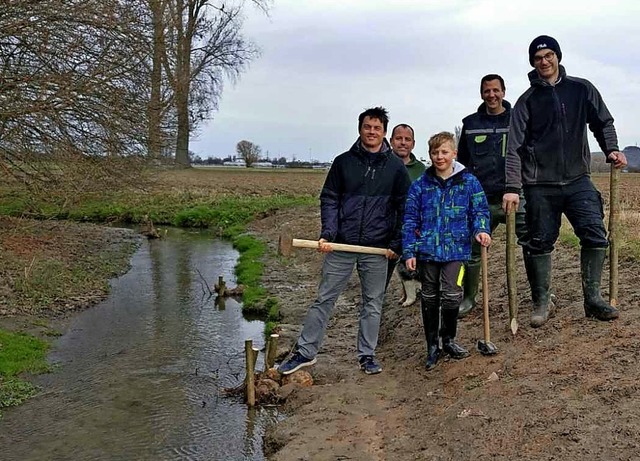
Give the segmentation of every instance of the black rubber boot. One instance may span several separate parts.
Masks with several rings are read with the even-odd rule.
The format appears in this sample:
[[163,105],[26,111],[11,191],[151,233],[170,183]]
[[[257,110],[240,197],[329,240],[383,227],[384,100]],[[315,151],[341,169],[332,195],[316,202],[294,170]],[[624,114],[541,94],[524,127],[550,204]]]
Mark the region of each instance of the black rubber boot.
[[478,288],[481,265],[479,261],[469,261],[465,266],[465,271],[463,285],[464,297],[459,308],[458,318],[463,318],[469,314],[476,304],[476,297],[478,293]]
[[581,253],[581,274],[584,299],[584,308],[586,316],[605,321],[615,319],[619,317],[619,311],[610,305],[602,298],[600,288],[603,264],[606,256],[606,248],[582,248]]
[[539,255],[525,255],[525,265],[528,279],[530,285],[533,304],[533,310],[530,321],[530,326],[536,328],[544,325],[552,314],[554,306],[551,300],[550,288],[551,274],[551,253]]
[[451,307],[452,304],[454,306],[459,305],[457,300],[443,300],[442,307],[442,325],[441,332],[443,347],[443,352],[455,359],[461,359],[469,356],[469,352],[461,346],[455,342],[455,338],[457,331],[457,321],[459,314],[458,307]]
[[440,348],[439,340],[440,318],[440,302],[438,296],[431,296],[421,293],[421,309],[424,329],[427,346],[427,351],[426,370],[432,370],[436,366],[442,352]]

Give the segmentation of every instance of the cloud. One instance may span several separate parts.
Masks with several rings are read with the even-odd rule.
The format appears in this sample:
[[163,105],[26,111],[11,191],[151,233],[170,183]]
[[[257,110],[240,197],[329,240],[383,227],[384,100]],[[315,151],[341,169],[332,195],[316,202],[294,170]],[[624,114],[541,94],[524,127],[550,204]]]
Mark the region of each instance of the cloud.
[[598,87],[615,117],[621,145],[635,144],[640,138],[632,101],[640,101],[640,36],[635,20],[640,12],[640,2],[622,1],[598,2],[558,1],[412,1],[376,2],[361,0],[277,0],[269,18],[249,10],[244,33],[260,46],[263,52],[235,86],[227,85],[218,111],[190,148],[202,156],[223,156],[234,153],[235,145],[240,139],[250,139],[271,155],[328,160],[347,149],[357,137],[357,115],[368,106],[383,105],[390,110],[392,124],[406,122],[416,128],[417,154],[424,155],[426,141],[431,134],[444,129],[451,130],[480,104],[479,79],[487,73],[500,73],[507,83],[507,99],[513,103],[528,86],[526,74],[530,69],[527,53],[528,44],[536,35],[547,34],[557,38],[563,50],[563,61],[568,73],[589,79]]

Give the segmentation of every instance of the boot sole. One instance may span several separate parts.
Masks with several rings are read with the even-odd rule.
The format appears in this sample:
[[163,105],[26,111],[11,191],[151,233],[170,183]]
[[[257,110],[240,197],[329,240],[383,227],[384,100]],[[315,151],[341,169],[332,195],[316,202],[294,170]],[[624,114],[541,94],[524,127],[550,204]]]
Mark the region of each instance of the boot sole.
[[586,314],[585,317],[590,318],[602,321],[611,321],[619,318],[619,313],[617,314],[613,314],[609,316],[599,316],[596,314]]

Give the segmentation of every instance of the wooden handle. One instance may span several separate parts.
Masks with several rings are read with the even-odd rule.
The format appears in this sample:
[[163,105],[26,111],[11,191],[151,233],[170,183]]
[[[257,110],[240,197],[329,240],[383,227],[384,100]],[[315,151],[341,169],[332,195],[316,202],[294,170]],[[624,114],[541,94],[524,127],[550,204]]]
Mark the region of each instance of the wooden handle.
[[[329,243],[334,251],[340,251],[356,253],[386,255],[386,249],[380,248],[334,243]],[[292,247],[303,248],[308,248],[317,249],[319,245],[317,240],[292,239]]]
[[517,329],[517,314],[518,310],[517,291],[517,281],[515,255],[516,247],[516,236],[515,232],[516,222],[516,212],[512,210],[507,214],[506,221],[506,230],[507,234],[506,241],[507,284],[508,290],[509,315],[512,332],[515,336]]
[[487,247],[481,245],[481,257],[482,279],[483,303],[484,334],[484,339],[487,344],[490,343],[489,311],[489,299],[488,276],[488,266]]
[[613,163],[611,165],[610,184],[609,229],[609,255],[610,269],[609,292],[609,304],[615,308],[618,303],[618,259],[619,249],[618,226],[619,203],[618,192],[619,190],[620,170],[614,167]]

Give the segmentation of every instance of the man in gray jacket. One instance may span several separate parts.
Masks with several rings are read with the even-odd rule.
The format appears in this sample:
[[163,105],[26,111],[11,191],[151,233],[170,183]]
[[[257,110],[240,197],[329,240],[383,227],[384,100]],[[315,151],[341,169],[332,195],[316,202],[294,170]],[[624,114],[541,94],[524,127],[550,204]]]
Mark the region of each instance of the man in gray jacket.
[[564,67],[560,65],[562,54],[559,44],[554,38],[543,35],[534,39],[529,46],[529,60],[534,69],[529,75],[531,86],[518,100],[512,112],[506,163],[506,192],[503,198],[503,208],[506,212],[517,208],[519,201],[518,193],[522,188],[526,201],[526,220],[530,235],[526,246],[530,256],[526,262],[527,275],[531,289],[533,302],[532,327],[542,326],[549,317],[551,270],[551,252],[558,237],[563,212],[570,222],[581,244],[581,273],[585,315],[602,320],[611,320],[619,317],[619,312],[602,298],[600,289],[602,270],[608,244],[603,219],[602,198],[590,179],[590,151],[587,140],[587,125],[593,133],[607,159],[617,168],[622,168],[628,164],[624,154],[619,151],[613,119],[597,89],[587,80],[567,75]]

